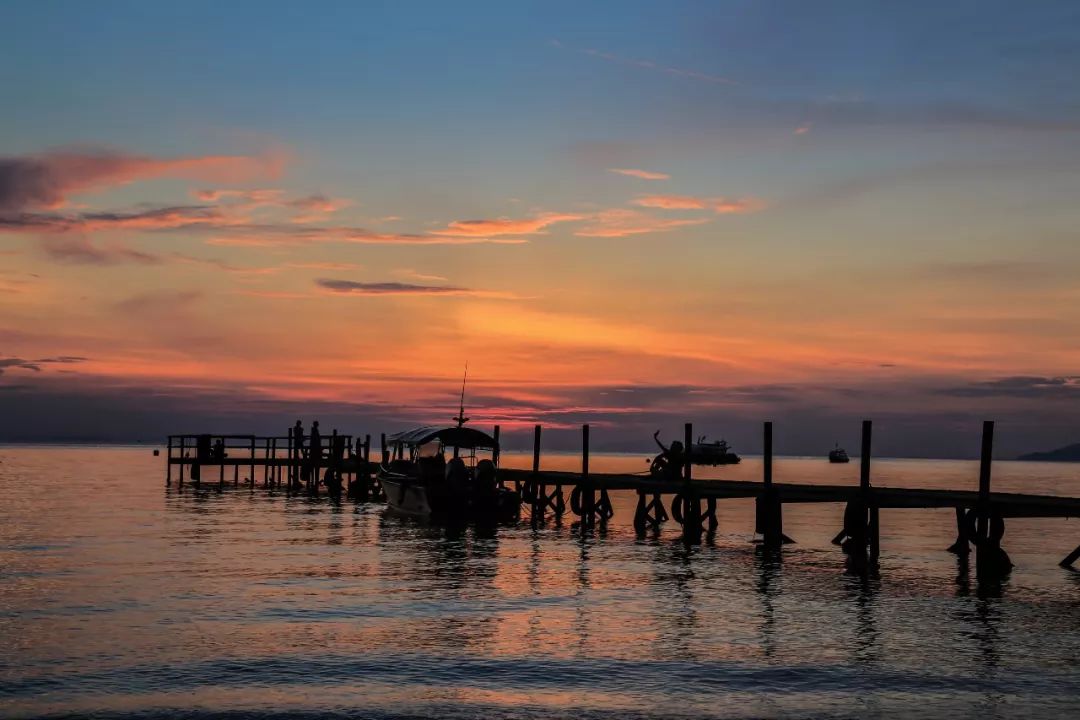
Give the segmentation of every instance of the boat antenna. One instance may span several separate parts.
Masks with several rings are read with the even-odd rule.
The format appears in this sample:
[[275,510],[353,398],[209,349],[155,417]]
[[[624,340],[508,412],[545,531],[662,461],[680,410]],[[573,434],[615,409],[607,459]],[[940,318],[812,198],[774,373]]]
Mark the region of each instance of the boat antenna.
[[464,416],[464,398],[468,367],[468,364],[466,360],[460,398],[459,411],[458,416],[453,418],[459,428],[471,419]]

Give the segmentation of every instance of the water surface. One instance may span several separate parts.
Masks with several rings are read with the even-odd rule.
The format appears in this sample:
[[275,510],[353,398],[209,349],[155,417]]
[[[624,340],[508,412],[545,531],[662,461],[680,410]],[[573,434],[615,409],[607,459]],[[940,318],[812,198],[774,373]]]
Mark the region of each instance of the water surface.
[[[1074,717],[1080,704],[1080,580],[1055,564],[1080,542],[1080,524],[1061,520],[1010,520],[1004,542],[1018,568],[1001,585],[980,585],[944,550],[956,535],[952,510],[883,510],[880,579],[845,576],[842,554],[828,542],[839,527],[843,507],[832,504],[786,507],[785,531],[797,540],[776,562],[752,544],[753,502],[721,501],[719,531],[707,544],[687,549],[671,523],[657,536],[638,540],[631,526],[634,496],[616,492],[613,522],[585,537],[569,522],[455,534],[385,515],[383,507],[229,486],[225,491],[164,488],[163,460],[144,448],[0,448],[0,714],[6,716],[283,715],[393,717],[920,717]],[[875,485],[974,488],[978,480],[975,462],[879,460],[874,463]],[[996,463],[994,489],[1080,496],[1080,467],[1060,464]],[[832,466],[820,459],[780,458],[774,471],[777,481],[857,483],[858,465]],[[644,455],[592,457],[593,471],[645,470]],[[761,461],[750,459],[715,476],[757,480]],[[545,468],[577,469],[577,457],[545,456]],[[528,457],[509,454],[503,462],[525,467]]]

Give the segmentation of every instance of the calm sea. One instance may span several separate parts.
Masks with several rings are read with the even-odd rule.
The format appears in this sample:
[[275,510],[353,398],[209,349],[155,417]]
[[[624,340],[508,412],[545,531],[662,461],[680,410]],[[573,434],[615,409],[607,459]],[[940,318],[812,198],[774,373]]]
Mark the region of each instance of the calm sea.
[[[1004,544],[1018,567],[1001,586],[980,586],[945,549],[955,537],[953,511],[883,510],[880,579],[846,577],[842,553],[828,542],[839,528],[843,508],[830,504],[787,507],[784,530],[799,542],[785,548],[779,563],[762,556],[752,543],[753,501],[722,501],[719,531],[710,543],[686,549],[671,524],[658,536],[639,541],[631,528],[633,496],[615,494],[616,516],[607,528],[584,537],[569,521],[456,535],[388,516],[381,507],[228,487],[224,492],[165,489],[163,461],[146,448],[2,448],[0,460],[0,716],[294,716],[546,718],[721,717],[1079,717],[1080,708],[1080,576],[1055,564],[1080,542],[1080,523],[1061,520],[1010,520]],[[959,461],[877,460],[875,485],[975,488],[977,464]],[[995,463],[994,489],[1080,496],[1080,465]],[[831,466],[822,459],[780,458],[775,467],[777,481],[857,483],[857,465]],[[645,470],[645,455],[592,457],[592,470]],[[758,479],[761,463],[750,457],[723,477]],[[549,456],[545,466],[576,469],[576,457]],[[526,458],[509,454],[504,462],[524,466]]]

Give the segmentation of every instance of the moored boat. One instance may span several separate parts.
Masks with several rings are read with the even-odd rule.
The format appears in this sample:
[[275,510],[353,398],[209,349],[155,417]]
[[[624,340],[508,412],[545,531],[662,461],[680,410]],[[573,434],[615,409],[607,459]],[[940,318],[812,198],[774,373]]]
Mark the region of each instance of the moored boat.
[[845,450],[837,444],[835,448],[829,452],[828,457],[830,463],[848,463],[850,460]]
[[[377,473],[391,511],[429,521],[444,523],[498,523],[515,521],[519,515],[520,499],[517,492],[500,486],[497,475],[498,442],[488,434],[459,424],[455,427],[426,426],[388,437],[389,455]],[[478,451],[491,453],[488,458],[478,458]],[[453,455],[447,460],[447,451]]]

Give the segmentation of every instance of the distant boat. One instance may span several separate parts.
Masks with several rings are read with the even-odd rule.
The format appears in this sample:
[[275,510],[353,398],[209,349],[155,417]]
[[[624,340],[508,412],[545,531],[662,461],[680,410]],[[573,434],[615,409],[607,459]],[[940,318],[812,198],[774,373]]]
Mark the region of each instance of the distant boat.
[[715,466],[737,464],[742,460],[738,455],[731,451],[730,447],[726,441],[722,439],[712,442],[706,442],[706,436],[702,435],[692,446],[690,456],[693,464]]
[[830,463],[846,463],[850,462],[849,457],[845,450],[837,445],[835,448],[828,453],[828,458]]

